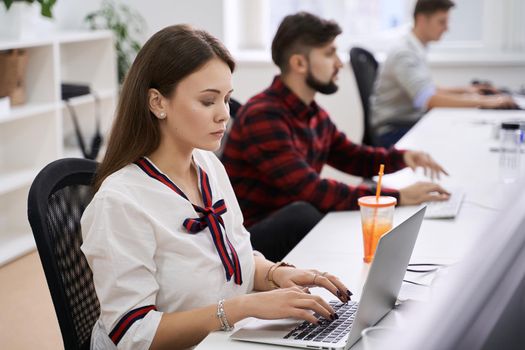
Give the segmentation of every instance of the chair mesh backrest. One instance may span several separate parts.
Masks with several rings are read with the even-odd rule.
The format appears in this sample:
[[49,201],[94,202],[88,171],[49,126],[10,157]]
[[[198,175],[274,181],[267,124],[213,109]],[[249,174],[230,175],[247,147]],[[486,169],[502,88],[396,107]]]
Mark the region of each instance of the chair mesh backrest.
[[215,151],[215,155],[220,159],[222,159],[223,152],[228,140],[229,134],[233,125],[234,120],[236,117],[238,112],[242,106],[242,104],[233,98],[230,98],[229,102],[230,114],[230,118],[228,122],[226,127],[226,131],[222,139],[222,141],[219,149]]
[[66,350],[80,350],[89,349],[92,329],[100,313],[100,307],[94,286],[92,273],[81,250],[82,238],[80,220],[85,209],[93,197],[92,183],[98,164],[92,160],[76,158],[67,158],[54,161],[42,169],[36,177],[30,189],[28,199],[28,216],[59,324],[64,344]]
[[350,50],[350,61],[356,80],[363,108],[365,133],[362,142],[373,146],[373,137],[371,134],[372,130],[370,124],[369,99],[373,91],[375,79],[377,74],[378,64],[373,55],[368,51],[359,47],[355,47]]
[[53,193],[48,200],[48,210],[46,220],[54,257],[68,302],[70,312],[79,344],[79,347],[89,341],[93,326],[99,316],[100,308],[94,287],[92,273],[80,248],[82,241],[80,222],[81,217],[84,210],[91,200],[93,195],[91,186],[83,185],[70,185]]
[[241,103],[233,98],[230,98],[229,102],[230,112],[230,116],[233,120],[235,118],[239,110],[242,106]]

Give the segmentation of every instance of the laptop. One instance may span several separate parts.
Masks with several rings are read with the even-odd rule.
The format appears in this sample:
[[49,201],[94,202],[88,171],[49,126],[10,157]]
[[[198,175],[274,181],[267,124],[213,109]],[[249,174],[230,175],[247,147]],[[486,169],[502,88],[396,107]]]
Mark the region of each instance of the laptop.
[[394,306],[403,281],[426,209],[424,206],[403,222],[384,235],[380,240],[362,292],[360,303],[352,302],[344,304],[339,301],[329,302],[339,315],[339,319],[331,322],[320,317],[320,325],[312,325],[307,322],[293,319],[269,320],[254,319],[232,334],[230,338],[236,340],[314,349],[348,349],[360,339],[362,330],[375,324],[383,318]]

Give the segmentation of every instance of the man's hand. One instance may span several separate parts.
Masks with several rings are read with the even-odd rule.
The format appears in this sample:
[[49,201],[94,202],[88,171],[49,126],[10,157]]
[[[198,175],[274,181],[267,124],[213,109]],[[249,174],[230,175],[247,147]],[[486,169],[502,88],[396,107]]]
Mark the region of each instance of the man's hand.
[[404,154],[404,158],[405,164],[409,167],[414,171],[418,167],[422,167],[424,171],[424,175],[429,177],[433,180],[435,178],[440,179],[440,173],[447,175],[449,174],[444,170],[442,166],[437,163],[428,153],[417,151],[406,151]]
[[494,96],[487,96],[483,98],[481,105],[482,108],[493,109],[509,109],[518,108],[516,103],[511,96],[505,95],[496,95]]
[[450,194],[438,184],[429,182],[418,182],[414,184],[399,190],[400,194],[400,205],[416,205],[420,204],[424,202],[435,201],[440,201],[449,200]]

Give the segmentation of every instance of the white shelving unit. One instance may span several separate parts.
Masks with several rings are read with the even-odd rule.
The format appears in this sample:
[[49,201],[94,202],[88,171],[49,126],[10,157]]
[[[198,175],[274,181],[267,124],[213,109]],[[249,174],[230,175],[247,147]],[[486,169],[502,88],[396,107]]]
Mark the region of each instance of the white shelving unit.
[[[68,156],[81,156],[74,136],[71,118],[61,99],[60,83],[76,83],[87,84],[99,95],[102,133],[106,135],[109,130],[115,109],[118,91],[116,59],[112,34],[108,31],[96,31],[92,32],[74,32],[60,33],[52,37],[14,41],[0,41],[0,50],[27,49],[29,56],[26,78],[26,104],[12,107],[9,114],[0,116],[0,266],[34,249],[35,244],[27,218],[27,197],[30,186],[37,173],[47,164],[54,160]],[[85,139],[85,143],[89,145],[95,129],[95,105],[93,96],[86,95],[72,99],[70,103],[74,106]]]

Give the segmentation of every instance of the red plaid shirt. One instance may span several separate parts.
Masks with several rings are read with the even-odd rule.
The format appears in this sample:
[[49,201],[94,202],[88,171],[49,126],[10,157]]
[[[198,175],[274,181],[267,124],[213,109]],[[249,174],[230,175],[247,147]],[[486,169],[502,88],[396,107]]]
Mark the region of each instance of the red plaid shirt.
[[[246,226],[250,226],[266,217],[273,212],[295,201],[307,201],[323,212],[341,210],[358,209],[357,200],[360,196],[376,194],[374,189],[364,185],[352,186],[330,179],[321,178],[320,173],[324,165],[328,164],[347,173],[363,177],[371,177],[377,173],[381,163],[385,163],[385,173],[393,172],[405,167],[402,151],[394,149],[375,148],[353,144],[342,132],[338,131],[326,112],[313,101],[308,107],[283,83],[280,77],[276,77],[269,88],[249,100],[237,114],[226,144],[222,159],[228,173],[243,212]],[[399,199],[399,191],[384,188],[382,194],[394,196]]]

